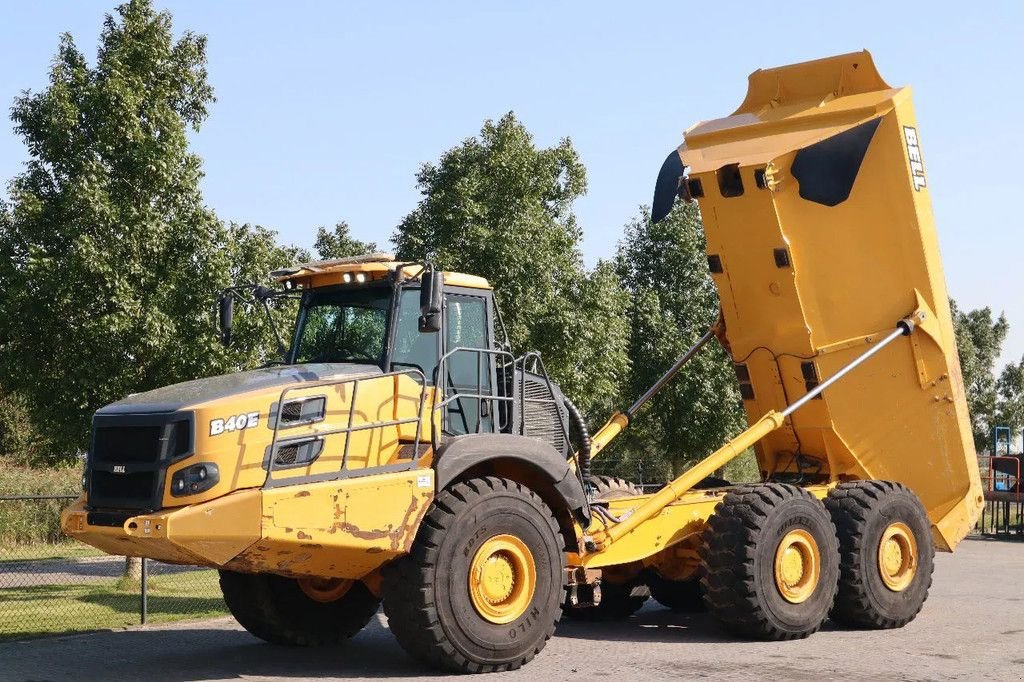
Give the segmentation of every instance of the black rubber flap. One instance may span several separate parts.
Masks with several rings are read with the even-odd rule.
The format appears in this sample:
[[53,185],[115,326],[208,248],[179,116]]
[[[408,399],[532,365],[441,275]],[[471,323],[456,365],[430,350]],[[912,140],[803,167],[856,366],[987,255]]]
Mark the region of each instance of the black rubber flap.
[[668,156],[661,167],[657,178],[652,205],[652,222],[656,223],[665,218],[671,210],[677,197],[680,179],[683,175],[684,168],[681,159],[677,150],[673,150]]
[[874,119],[797,151],[791,170],[799,185],[801,198],[828,206],[835,206],[846,200],[850,194],[866,152],[881,119]]

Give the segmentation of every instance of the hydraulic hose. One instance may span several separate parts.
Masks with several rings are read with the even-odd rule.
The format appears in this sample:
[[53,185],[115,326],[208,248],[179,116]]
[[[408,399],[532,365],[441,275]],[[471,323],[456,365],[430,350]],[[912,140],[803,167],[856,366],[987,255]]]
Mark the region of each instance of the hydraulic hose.
[[585,489],[589,489],[591,478],[591,453],[592,441],[586,420],[582,413],[569,399],[565,398],[564,403],[570,418],[577,430],[580,442],[578,454],[580,475]]

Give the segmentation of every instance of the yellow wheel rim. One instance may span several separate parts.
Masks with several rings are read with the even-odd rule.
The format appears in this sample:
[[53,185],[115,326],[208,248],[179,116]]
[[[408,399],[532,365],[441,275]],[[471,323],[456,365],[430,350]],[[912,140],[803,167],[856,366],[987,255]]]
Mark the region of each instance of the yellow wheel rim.
[[821,557],[816,541],[808,531],[801,529],[788,532],[778,546],[775,557],[774,570],[776,585],[782,597],[791,603],[798,604],[807,600],[815,590],[819,581],[821,568]]
[[346,595],[355,581],[335,578],[310,577],[297,579],[297,583],[304,594],[312,600],[322,603],[328,603],[336,601]]
[[504,624],[514,621],[526,612],[533,598],[536,587],[536,568],[532,554],[524,542],[513,535],[498,535],[486,540],[476,553],[470,565],[469,578],[469,592],[474,607],[481,617],[493,623]]
[[916,541],[912,532],[907,525],[901,522],[897,522],[889,525],[882,535],[878,551],[878,563],[880,575],[886,586],[894,592],[900,592],[907,588],[913,580],[916,573],[918,558]]

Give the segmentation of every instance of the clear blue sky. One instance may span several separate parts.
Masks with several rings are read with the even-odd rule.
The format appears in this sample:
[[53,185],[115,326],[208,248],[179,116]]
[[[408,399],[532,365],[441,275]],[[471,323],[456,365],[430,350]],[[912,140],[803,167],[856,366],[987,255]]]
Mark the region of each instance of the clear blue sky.
[[[650,196],[658,166],[691,123],[729,113],[742,99],[750,70],[867,48],[889,83],[913,86],[925,158],[951,294],[968,307],[988,305],[1007,314],[1012,326],[1004,361],[1024,355],[1024,238],[1019,163],[1023,157],[1021,73],[1024,57],[1024,2],[821,2],[623,3],[601,2],[462,3],[188,2],[165,0],[156,4],[173,12],[176,30],[189,29],[209,35],[209,74],[219,99],[193,145],[206,161],[205,198],[224,220],[257,222],[279,230],[284,241],[310,246],[316,226],[347,219],[357,237],[386,244],[393,227],[418,201],[413,175],[419,165],[478,131],[482,121],[513,109],[544,146],[570,135],[589,171],[589,193],[577,205],[588,263],[612,254],[622,226]],[[5,2],[0,23],[0,102],[9,103],[23,88],[41,88],[61,31],[70,31],[91,58],[108,2]],[[0,179],[17,173],[26,153],[7,126],[0,127]]]

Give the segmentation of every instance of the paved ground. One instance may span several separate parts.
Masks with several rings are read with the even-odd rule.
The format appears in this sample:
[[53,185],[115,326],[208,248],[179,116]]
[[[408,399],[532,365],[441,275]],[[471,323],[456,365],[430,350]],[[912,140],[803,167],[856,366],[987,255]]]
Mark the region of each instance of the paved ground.
[[[77,559],[52,559],[6,562],[0,563],[0,588],[7,588],[57,584],[77,584],[85,582],[108,582],[121,576],[124,571],[125,561],[124,557],[103,556]],[[172,565],[156,561],[149,561],[147,568],[149,574],[154,576],[196,570],[196,567]]]
[[[514,673],[485,679],[531,680],[610,679],[615,680],[672,679],[901,680],[962,679],[1024,679],[1024,543],[969,540],[953,556],[939,555],[932,595],[919,618],[902,630],[876,632],[827,629],[806,640],[786,643],[738,642],[722,635],[707,615],[681,616],[651,605],[630,620],[612,624],[563,623],[554,639],[533,663]],[[436,679],[404,655],[380,617],[345,647],[315,650],[280,649],[258,642],[228,619],[0,644],[0,680],[147,680],[155,682],[184,682],[196,680],[309,680],[387,678]]]

